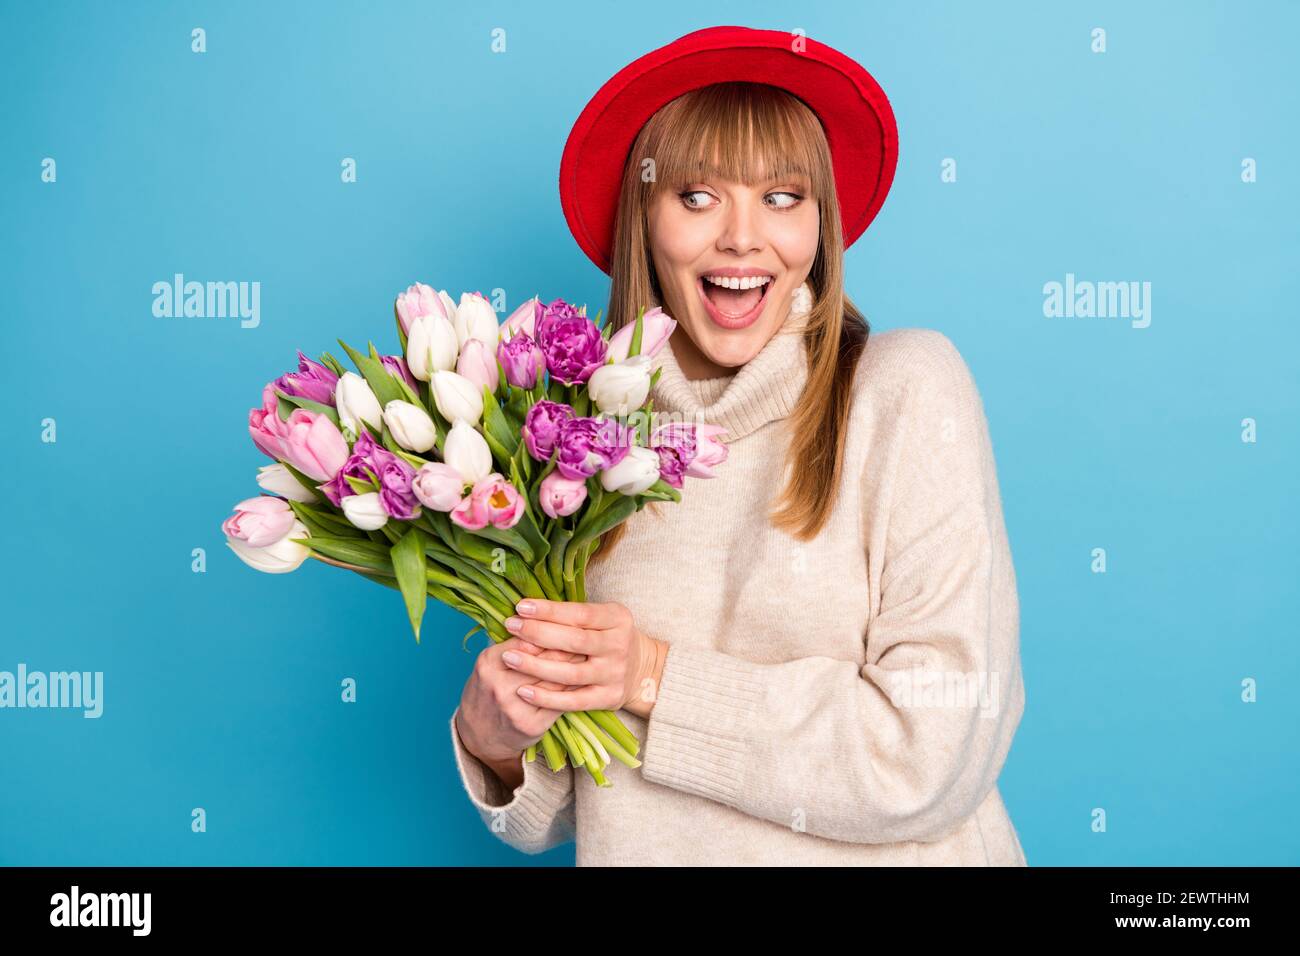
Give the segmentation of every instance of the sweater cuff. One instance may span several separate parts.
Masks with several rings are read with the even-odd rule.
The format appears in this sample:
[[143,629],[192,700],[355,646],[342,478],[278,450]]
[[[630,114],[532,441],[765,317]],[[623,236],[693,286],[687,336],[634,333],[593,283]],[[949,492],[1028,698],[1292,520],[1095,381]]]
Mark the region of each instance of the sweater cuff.
[[520,758],[524,776],[523,782],[512,793],[491,769],[465,747],[456,728],[457,707],[449,721],[454,756],[464,789],[475,807],[496,832],[527,840],[547,830],[568,799],[570,791],[570,781],[564,769],[558,772],[552,771],[540,750],[533,762],[528,762],[522,754]]
[[762,666],[702,647],[669,646],[654,707],[650,712],[641,771],[644,779],[736,807],[745,783],[744,777],[750,758],[749,730],[763,698]]

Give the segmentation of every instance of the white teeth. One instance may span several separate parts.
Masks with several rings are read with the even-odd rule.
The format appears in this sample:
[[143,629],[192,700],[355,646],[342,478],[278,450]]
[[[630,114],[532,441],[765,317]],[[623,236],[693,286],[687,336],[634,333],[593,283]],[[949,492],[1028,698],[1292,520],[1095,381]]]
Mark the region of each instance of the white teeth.
[[772,276],[726,277],[706,275],[702,277],[712,284],[737,290],[755,288],[766,284],[772,281]]

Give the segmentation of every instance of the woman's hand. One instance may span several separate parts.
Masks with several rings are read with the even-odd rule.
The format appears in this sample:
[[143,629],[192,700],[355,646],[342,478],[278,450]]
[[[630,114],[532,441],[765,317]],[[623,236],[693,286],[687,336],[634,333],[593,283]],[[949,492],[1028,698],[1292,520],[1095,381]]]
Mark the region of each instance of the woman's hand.
[[[457,732],[466,749],[491,769],[513,790],[522,782],[521,754],[529,746],[537,742],[560,715],[559,711],[547,709],[529,702],[517,693],[518,687],[535,679],[503,665],[502,658],[506,651],[544,657],[555,662],[582,660],[582,656],[562,651],[548,650],[513,638],[485,648],[478,656],[473,670],[463,690],[457,721]],[[540,686],[550,690],[564,690],[566,685],[545,681]]]
[[[559,660],[545,653],[529,654],[523,645],[502,652],[502,663],[513,672],[541,681],[525,680],[516,687],[517,695],[548,713],[622,709],[647,719],[654,705],[668,645],[643,633],[636,627],[630,611],[620,603],[559,602],[529,598],[516,604],[517,616],[506,619],[506,628],[523,641],[545,651],[566,652],[580,659],[571,661]],[[567,689],[557,689],[549,683],[567,685]]]

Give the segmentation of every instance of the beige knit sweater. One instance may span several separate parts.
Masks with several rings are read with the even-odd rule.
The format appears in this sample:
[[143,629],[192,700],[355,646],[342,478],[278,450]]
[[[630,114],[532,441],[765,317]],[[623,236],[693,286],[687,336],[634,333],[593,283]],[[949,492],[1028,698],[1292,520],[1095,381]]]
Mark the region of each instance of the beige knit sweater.
[[551,772],[542,757],[524,765],[524,783],[513,793],[462,745],[451,716],[452,746],[467,794],[490,831],[524,853],[538,853],[574,838],[577,865],[1028,865],[996,784],[1023,712],[1016,585],[984,407],[966,363],[947,337],[929,329],[901,329],[871,334],[858,368],[843,477],[831,519],[815,541],[801,542],[765,521],[765,508],[779,490],[788,416],[808,379],[801,336],[793,318],[751,361],[726,377],[688,381],[669,347],[661,350],[654,408],[727,426],[730,457],[712,480],[687,479],[682,501],[638,512],[607,562],[593,561],[587,576],[588,600],[625,603],[642,630],[669,643],[658,699],[648,721],[622,710],[618,714],[643,745],[637,770],[616,762],[606,771],[614,786],[602,789],[581,768]]

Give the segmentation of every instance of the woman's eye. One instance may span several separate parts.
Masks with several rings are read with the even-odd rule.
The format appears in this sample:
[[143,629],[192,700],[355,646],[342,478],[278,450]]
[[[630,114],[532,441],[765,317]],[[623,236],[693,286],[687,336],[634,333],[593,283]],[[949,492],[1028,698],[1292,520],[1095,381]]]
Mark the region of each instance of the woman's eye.
[[783,209],[790,208],[798,203],[803,198],[796,193],[779,191],[777,192],[769,193],[767,197],[785,197],[784,200],[776,204],[776,208]]
[[[803,196],[797,193],[785,191],[768,192],[763,201],[774,200],[768,203],[772,208],[783,209],[791,208],[803,199]],[[709,203],[711,196],[706,190],[684,190],[679,193],[679,197],[688,208],[699,209],[706,207]]]

